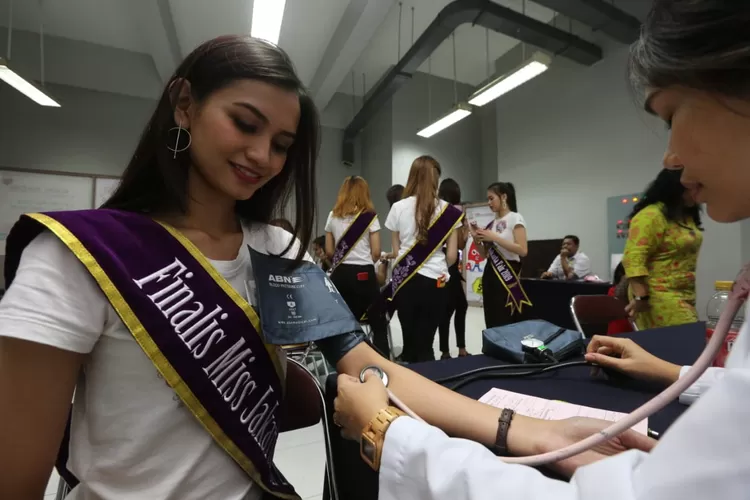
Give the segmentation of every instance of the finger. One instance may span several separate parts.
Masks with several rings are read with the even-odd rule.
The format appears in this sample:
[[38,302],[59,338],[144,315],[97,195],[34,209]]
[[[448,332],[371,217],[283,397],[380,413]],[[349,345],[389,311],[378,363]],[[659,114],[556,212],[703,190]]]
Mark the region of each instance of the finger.
[[598,354],[599,353],[587,353],[585,356],[585,361],[593,363],[605,368],[623,369],[623,364],[626,361],[621,358]]
[[596,353],[604,355],[612,356],[616,354],[614,350],[610,347],[604,346],[602,346],[597,349]]
[[368,371],[365,375],[365,383],[368,384],[376,384],[383,385],[382,379],[381,378],[378,374],[371,370],[372,371]]
[[597,353],[603,347],[607,348],[611,350],[610,354],[621,354],[625,349],[628,339],[609,336],[602,336],[598,335],[593,337],[587,348],[587,352],[592,353]]
[[632,430],[628,430],[619,436],[621,442],[627,449],[635,449],[647,452],[651,451],[657,443],[657,441],[638,432]]
[[340,404],[341,406],[340,399],[341,398],[336,397],[334,400],[334,412],[336,412],[340,410]]

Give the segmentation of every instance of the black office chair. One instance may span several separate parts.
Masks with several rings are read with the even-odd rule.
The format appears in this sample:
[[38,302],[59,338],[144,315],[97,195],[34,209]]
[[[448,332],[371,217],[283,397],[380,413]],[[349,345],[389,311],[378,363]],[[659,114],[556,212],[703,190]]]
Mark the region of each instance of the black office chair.
[[[570,304],[571,315],[574,323],[578,331],[584,334],[587,338],[597,334],[606,334],[608,323],[615,320],[626,319],[629,321],[633,331],[638,331],[637,327],[624,309],[628,305],[616,297],[605,295],[579,295],[572,298]],[[583,325],[587,325],[587,331],[584,330]]]

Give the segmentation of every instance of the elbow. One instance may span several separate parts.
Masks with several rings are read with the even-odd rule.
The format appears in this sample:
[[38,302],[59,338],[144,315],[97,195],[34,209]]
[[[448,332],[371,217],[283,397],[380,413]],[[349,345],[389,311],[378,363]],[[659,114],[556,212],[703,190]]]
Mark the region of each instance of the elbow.
[[519,250],[518,255],[523,258],[527,257],[528,253],[528,248],[526,247],[521,247]]

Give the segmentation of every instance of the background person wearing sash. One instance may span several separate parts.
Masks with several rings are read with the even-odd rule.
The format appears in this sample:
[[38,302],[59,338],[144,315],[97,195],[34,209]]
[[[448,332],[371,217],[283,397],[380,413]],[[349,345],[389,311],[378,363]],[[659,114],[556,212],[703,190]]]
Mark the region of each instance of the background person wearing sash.
[[[470,224],[470,233],[475,242],[482,243],[476,248],[485,259],[488,254],[488,246],[492,244],[515,273],[514,279],[520,288],[521,258],[526,256],[528,252],[526,225],[523,216],[517,212],[516,196],[514,187],[511,183],[495,182],[487,188],[488,205],[495,214],[495,219],[489,227],[483,228]],[[485,266],[482,278],[483,305],[486,329],[518,322],[523,319],[523,312],[507,306],[509,295],[507,288],[497,275],[489,259]]]
[[[447,306],[439,324],[439,336],[441,359],[451,358],[449,343],[451,317],[454,317],[454,325],[459,358],[467,355],[465,340],[466,316],[468,308],[463,277],[460,267],[461,263],[461,249],[465,248],[467,236],[467,224],[465,220],[457,231],[457,240],[458,256],[455,263],[449,267],[450,280],[447,284],[448,296]],[[438,197],[463,211],[461,203],[461,193],[459,184],[453,179],[447,178],[439,184]],[[442,251],[448,252],[445,246]]]
[[[442,311],[446,305],[449,294],[445,286],[450,279],[448,267],[457,261],[457,233],[449,229],[450,233],[445,235],[446,252],[441,251],[442,245],[435,248],[419,269],[411,275],[394,298],[403,335],[404,348],[401,360],[409,362],[434,360],[433,341],[441,316],[437,311]],[[439,162],[430,156],[420,156],[412,163],[402,200],[393,205],[386,220],[386,227],[392,231],[392,249],[400,259],[414,246],[426,244],[427,232],[432,222],[438,218],[449,204],[437,197],[438,183],[441,172]],[[452,229],[460,227],[459,221]]]
[[[361,177],[353,176],[345,178],[339,191],[336,203],[326,222],[326,255],[333,260],[334,266],[331,279],[356,318],[360,319],[378,296],[380,290],[375,272],[374,262],[379,260],[381,254],[380,225],[370,195],[368,183]],[[385,318],[381,315],[374,315],[368,320],[373,333],[374,344],[387,359],[390,355]],[[369,224],[361,223],[360,218],[371,220]],[[341,249],[342,243],[350,246],[345,250]]]
[[[462,440],[452,439],[437,430],[406,417],[397,417],[386,430],[380,472],[379,500],[501,500],[512,499],[535,500],[748,500],[750,488],[750,324],[746,320],[721,377],[668,429],[650,453],[631,451],[579,469],[569,483],[552,480],[527,467],[504,464],[485,448]],[[638,94],[646,93],[645,107],[671,128],[663,166],[681,173],[681,182],[695,197],[697,202],[706,204],[708,215],[717,222],[732,223],[750,220],[750,3],[733,0],[709,0],[691,1],[655,0],[639,39],[631,49],[630,72]],[[340,386],[341,412],[351,416],[346,422],[368,422],[379,410],[388,404],[384,391],[374,379],[370,388],[354,382]],[[625,339],[595,337],[589,347],[611,349],[611,354],[624,356],[607,366],[625,370],[626,365],[652,364],[630,349]],[[668,383],[678,375],[679,367],[668,368],[663,376],[661,368],[648,369],[650,377]],[[747,294],[749,268],[738,281]],[[601,363],[601,357],[590,354],[586,357]],[[358,415],[366,407],[370,415]],[[350,433],[360,431],[353,424]],[[514,419],[508,432],[513,435]]]
[[[116,313],[86,267],[54,233],[42,232],[21,251],[14,278],[0,304],[0,499],[42,499],[59,448],[75,391],[67,467],[80,481],[68,499],[141,500],[171,498],[183,500],[256,500],[263,492],[210,435],[167,384]],[[315,163],[318,157],[319,119],[315,105],[300,82],[287,55],[275,45],[247,37],[227,36],[205,42],[186,57],[166,86],[113,196],[106,203],[106,207],[155,224],[150,217],[170,224],[181,237],[187,238],[231,291],[252,304],[257,304],[249,249],[311,262],[304,250],[310,243],[316,217]],[[492,445],[497,437],[499,410],[452,392],[379,355],[356,330],[317,342],[329,362],[342,374],[358,375],[365,366],[378,365],[388,373],[392,391],[424,418],[450,434]],[[516,416],[510,440],[543,450],[582,438],[571,425],[567,437],[549,438],[561,425]],[[286,209],[290,192],[295,195],[294,236],[267,223]],[[157,242],[142,245],[145,260],[160,250]],[[274,373],[255,373],[259,377],[280,376]],[[204,371],[191,365],[199,377]],[[607,423],[592,421],[601,428]]]

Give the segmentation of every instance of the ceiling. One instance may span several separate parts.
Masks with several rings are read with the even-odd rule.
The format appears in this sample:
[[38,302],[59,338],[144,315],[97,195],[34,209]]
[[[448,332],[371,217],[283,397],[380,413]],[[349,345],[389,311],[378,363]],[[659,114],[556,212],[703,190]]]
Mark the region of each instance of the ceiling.
[[[458,81],[476,86],[488,78],[488,58],[491,66],[493,62],[516,45],[518,41],[496,32],[465,24],[455,31],[456,57],[456,76]],[[399,60],[398,40],[399,28],[399,3],[394,2],[385,20],[365,51],[354,65],[355,93],[361,96],[363,74],[368,91],[392,65]],[[401,24],[401,44],[400,57],[412,46],[412,39],[416,41],[443,8],[453,0],[404,0],[402,5]],[[454,79],[453,60],[453,44],[449,36],[432,55],[430,63],[425,62],[418,70],[425,73],[431,70],[431,74],[449,79]],[[550,10],[527,0],[525,7],[526,16],[549,24],[555,14]],[[494,2],[521,12],[524,2],[520,0],[493,0]],[[339,88],[339,92],[352,94],[352,76],[351,72]],[[412,38],[412,6],[414,10],[414,29]],[[488,51],[487,36],[489,36],[489,53]]]
[[[14,36],[13,51],[26,40],[38,38],[41,5],[43,4],[47,77],[49,82],[154,98],[181,59],[202,42],[222,34],[250,32],[254,0],[43,0],[13,0],[13,33],[27,31]],[[399,2],[395,0],[287,0],[279,43],[290,55],[302,80],[309,86],[319,106],[325,107],[336,92],[352,94],[352,72],[354,76],[354,93],[362,96],[364,79],[368,91],[406,51],[451,0],[403,0],[401,20],[401,47],[399,52]],[[456,52],[456,74],[458,81],[477,86],[488,77],[488,59],[492,63],[516,45],[517,40],[467,24],[458,28],[455,34]],[[450,36],[431,56],[431,73],[446,78],[454,78],[452,42]],[[553,12],[529,0],[525,3],[526,15],[543,22],[552,22]],[[0,26],[7,26],[10,0],[0,0]],[[524,0],[492,0],[520,12]],[[37,49],[26,51],[33,68],[39,67]],[[84,47],[102,57],[81,59]],[[5,41],[0,39],[0,54],[5,55]],[[620,4],[636,3],[632,0],[616,0]],[[74,66],[78,75],[67,74]],[[427,62],[419,70],[429,71]],[[412,7],[414,27],[412,36]]]

